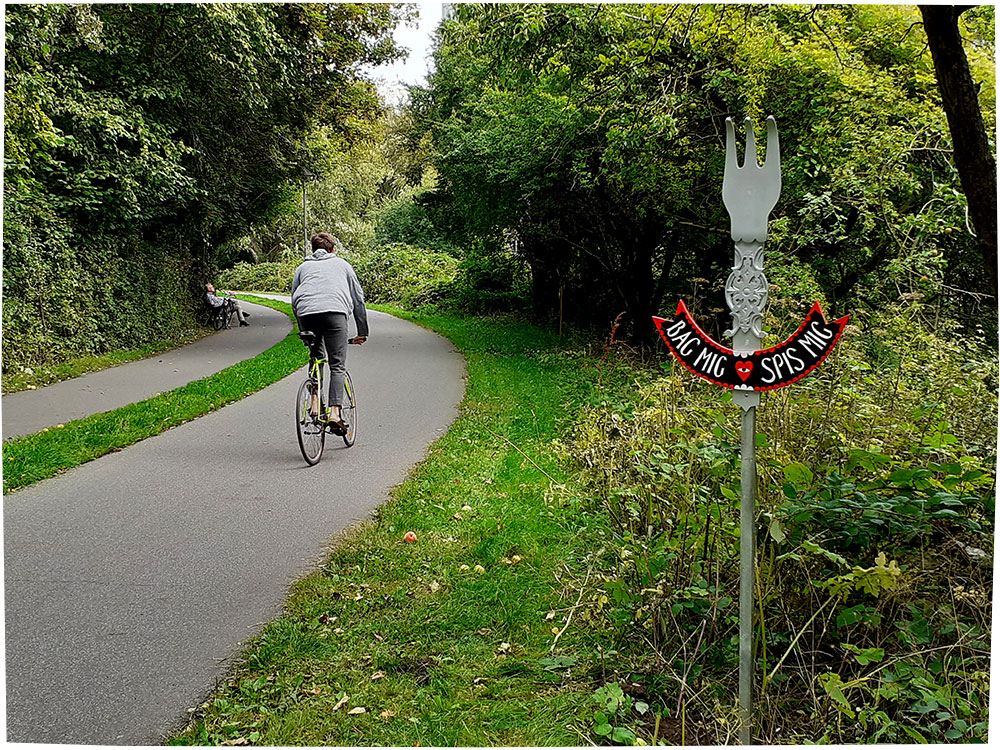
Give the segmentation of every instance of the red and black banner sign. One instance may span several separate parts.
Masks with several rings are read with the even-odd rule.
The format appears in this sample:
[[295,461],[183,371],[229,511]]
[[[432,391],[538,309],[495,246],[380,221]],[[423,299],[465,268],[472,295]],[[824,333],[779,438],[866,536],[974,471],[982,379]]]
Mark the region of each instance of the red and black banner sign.
[[760,391],[775,389],[794,383],[812,372],[832,351],[848,321],[849,315],[831,323],[826,321],[818,302],[813,305],[801,326],[790,338],[774,347],[739,356],[708,337],[694,321],[684,303],[680,300],[674,321],[653,316],[653,321],[673,355],[693,374],[727,388]]

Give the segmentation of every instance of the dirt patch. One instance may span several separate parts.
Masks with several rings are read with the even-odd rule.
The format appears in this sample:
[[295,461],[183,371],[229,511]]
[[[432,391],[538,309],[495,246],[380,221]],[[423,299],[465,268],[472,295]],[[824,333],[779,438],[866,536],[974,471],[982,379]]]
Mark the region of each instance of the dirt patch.
[[388,672],[400,674],[409,674],[413,676],[415,683],[419,686],[427,685],[430,682],[431,670],[438,665],[432,657],[419,657],[421,658],[403,659],[391,665],[386,665],[384,669]]

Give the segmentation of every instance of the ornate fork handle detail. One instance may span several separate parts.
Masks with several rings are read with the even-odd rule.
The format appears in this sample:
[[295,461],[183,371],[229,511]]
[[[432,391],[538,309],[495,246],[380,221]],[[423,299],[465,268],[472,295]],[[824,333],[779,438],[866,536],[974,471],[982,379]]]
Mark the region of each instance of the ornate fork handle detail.
[[[765,337],[762,328],[764,310],[768,296],[768,286],[763,267],[763,246],[759,243],[738,243],[736,245],[736,261],[725,286],[725,297],[733,317],[733,327],[725,332],[725,336],[736,336],[740,334],[751,334],[758,339]],[[740,342],[734,342],[734,350],[741,350],[745,348]]]
[[776,203],[781,189],[780,157],[777,127],[773,117],[767,117],[767,151],[764,166],[758,166],[756,142],[750,118],[745,118],[746,140],[744,164],[739,166],[736,147],[735,129],[731,119],[726,119],[726,157],[722,190],[723,200],[731,220],[731,235],[735,242],[735,261],[725,287],[726,300],[732,313],[733,325],[725,334],[733,337],[733,350],[739,352],[751,352],[759,348],[765,333],[762,328],[764,308],[768,298],[768,286],[763,267],[763,244],[766,239],[768,216]]

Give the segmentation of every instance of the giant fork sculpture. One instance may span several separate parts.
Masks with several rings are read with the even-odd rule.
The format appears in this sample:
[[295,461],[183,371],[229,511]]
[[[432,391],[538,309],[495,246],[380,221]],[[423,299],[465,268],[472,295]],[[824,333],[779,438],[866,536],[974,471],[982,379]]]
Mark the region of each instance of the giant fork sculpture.
[[[732,313],[733,325],[724,335],[733,336],[733,349],[736,355],[746,357],[760,348],[764,335],[762,324],[768,293],[768,286],[763,267],[763,244],[766,240],[768,216],[776,204],[781,189],[780,158],[777,127],[773,117],[768,117],[766,156],[763,167],[758,166],[755,136],[750,119],[746,117],[746,147],[743,167],[739,167],[733,121],[726,118],[726,157],[722,191],[723,201],[731,220],[731,236],[735,243],[735,262],[725,287],[726,301]],[[734,401],[745,409],[759,405],[758,392],[734,392]]]
[[758,165],[756,143],[751,122],[746,118],[746,147],[743,167],[738,166],[735,132],[731,119],[726,120],[726,156],[722,195],[731,220],[731,235],[735,243],[735,261],[724,290],[732,315],[732,328],[725,333],[733,337],[732,350],[710,339],[695,322],[681,300],[673,322],[654,316],[654,321],[670,351],[693,374],[733,390],[733,401],[742,407],[741,434],[740,579],[739,675],[740,743],[749,745],[752,708],[752,616],[753,608],[755,493],[755,413],[760,401],[760,391],[784,387],[808,375],[831,353],[847,322],[847,317],[828,324],[816,302],[797,332],[781,344],[762,350],[764,310],[769,293],[764,268],[763,245],[767,236],[768,217],[777,202],[781,187],[778,133],[774,118],[767,118],[766,158],[763,166]]

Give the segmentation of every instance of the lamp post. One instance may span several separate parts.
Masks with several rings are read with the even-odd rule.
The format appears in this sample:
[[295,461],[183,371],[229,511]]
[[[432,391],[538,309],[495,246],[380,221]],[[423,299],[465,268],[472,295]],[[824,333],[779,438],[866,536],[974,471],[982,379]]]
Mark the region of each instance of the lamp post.
[[302,184],[302,224],[304,240],[304,256],[308,256],[310,252],[310,248],[309,235],[307,227],[307,188],[306,190],[307,181],[317,179],[317,175],[313,173],[303,166],[300,172],[300,176]]

